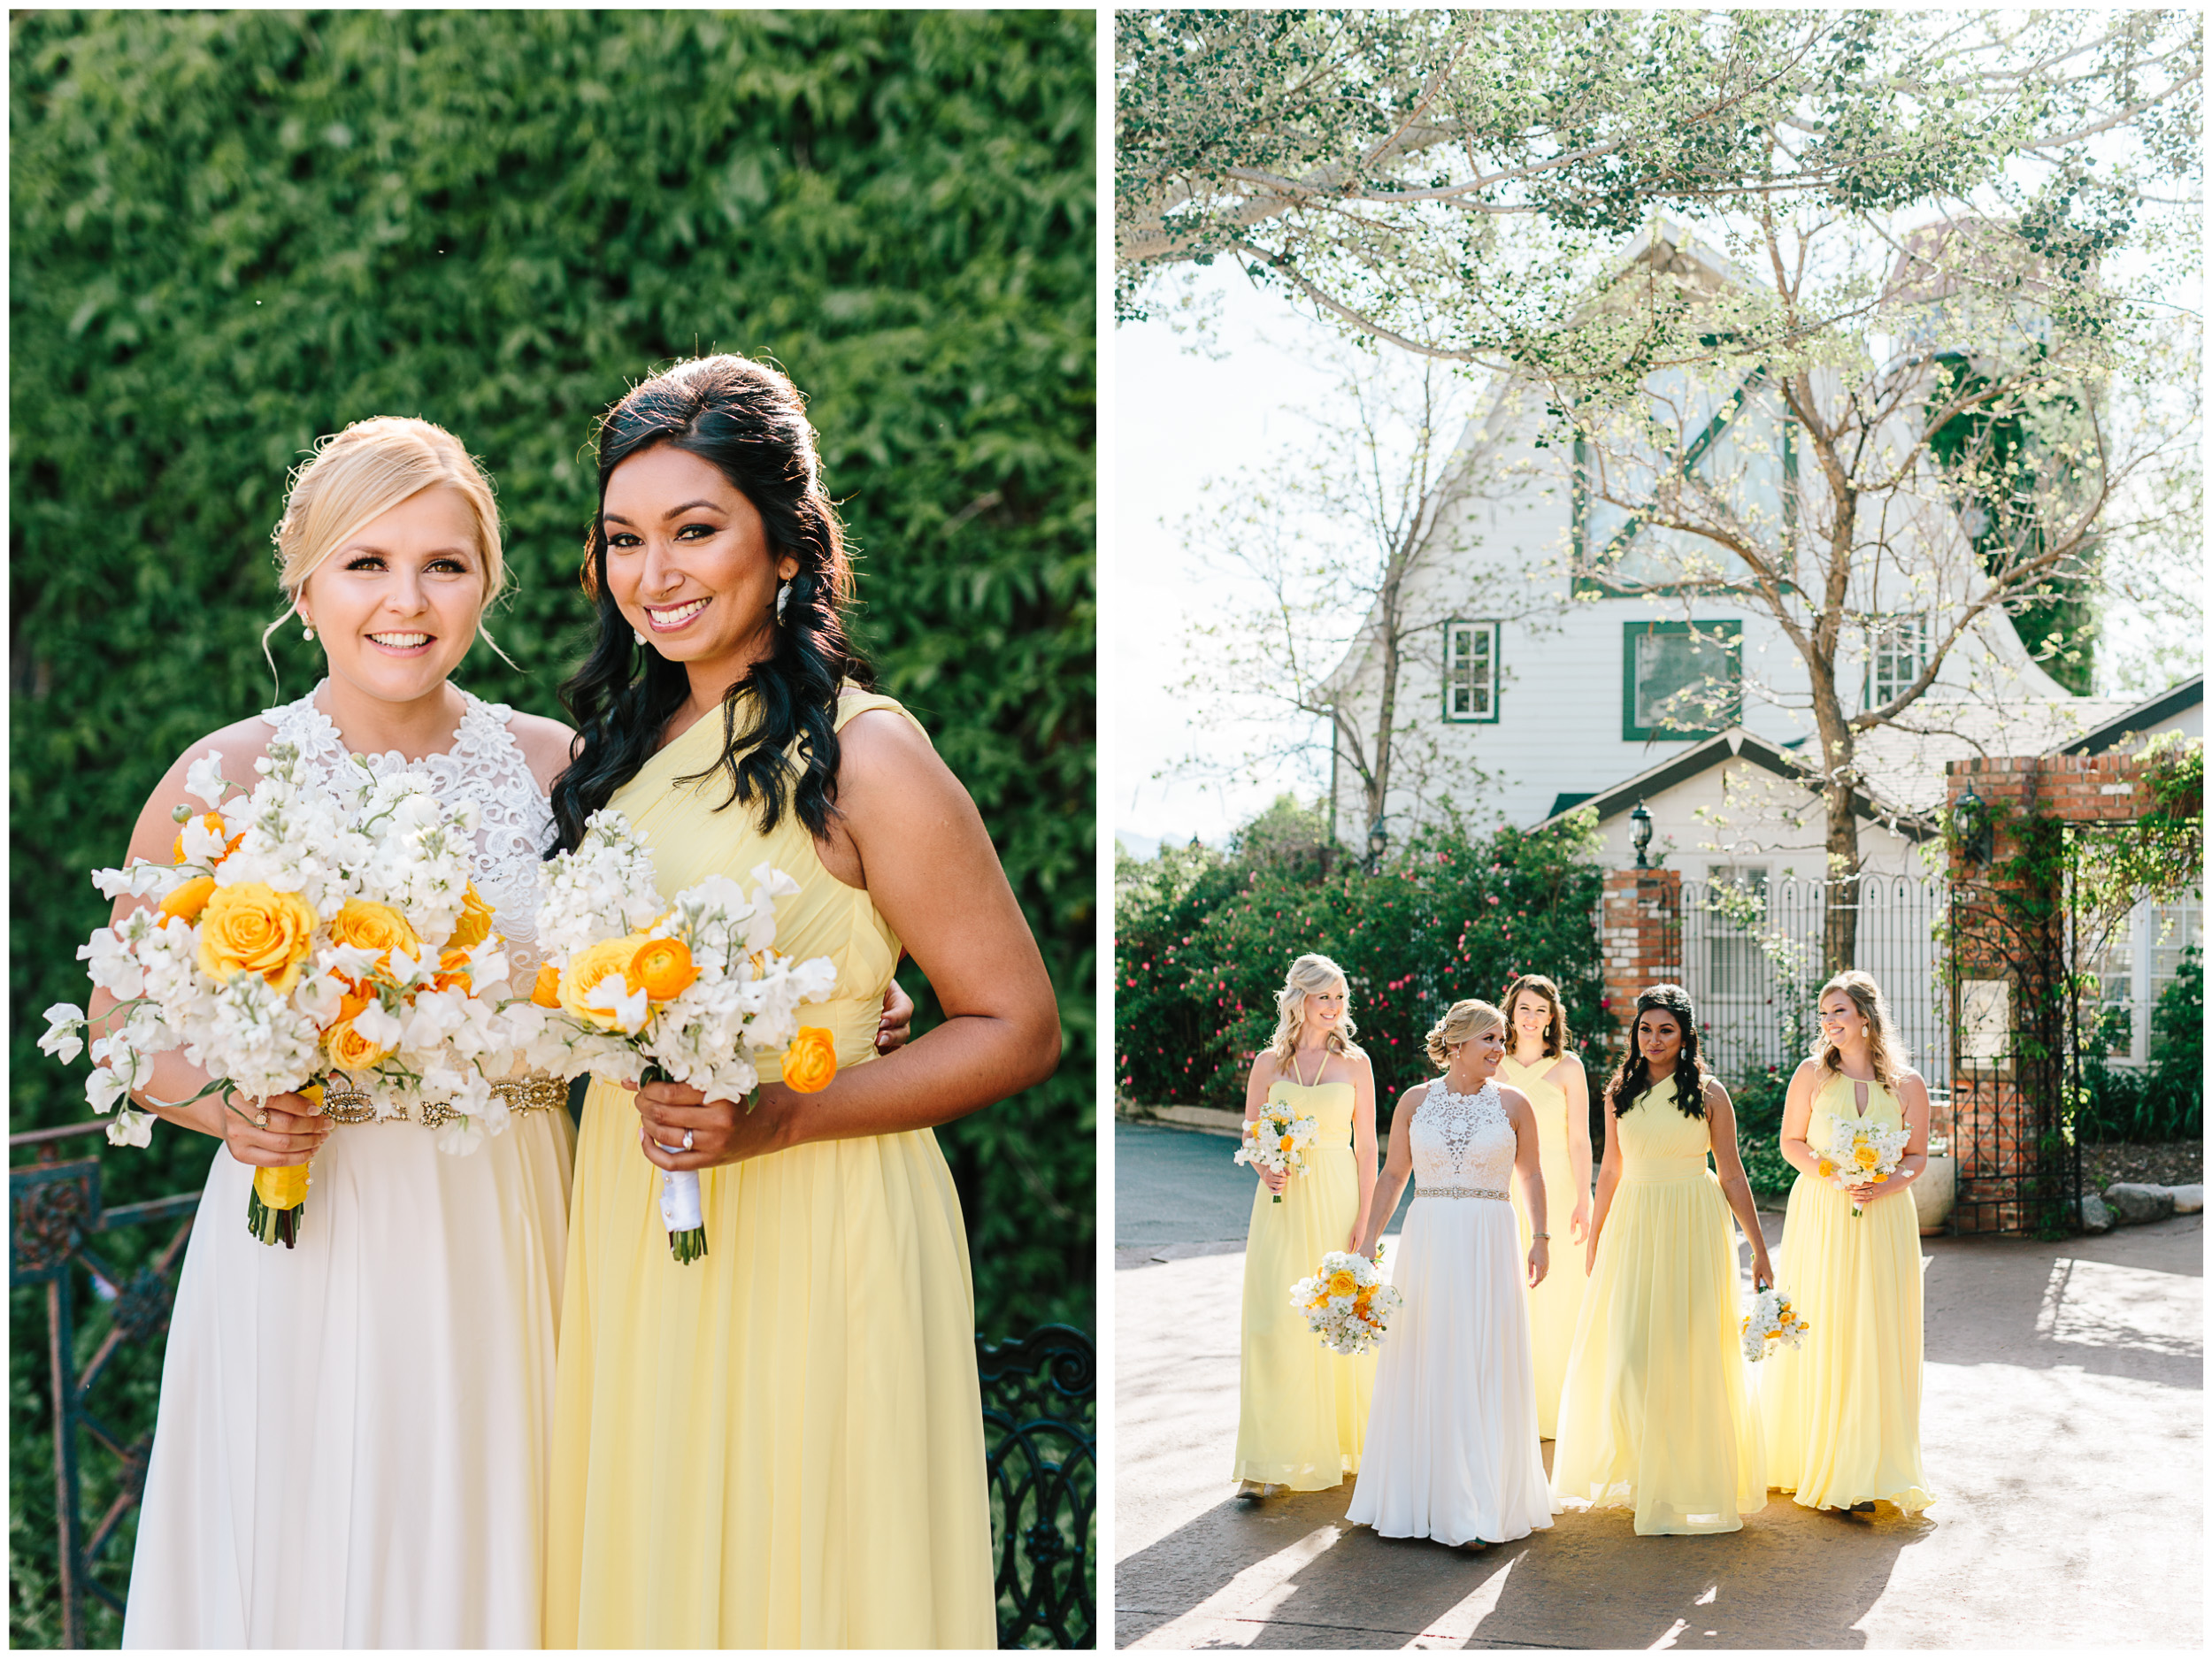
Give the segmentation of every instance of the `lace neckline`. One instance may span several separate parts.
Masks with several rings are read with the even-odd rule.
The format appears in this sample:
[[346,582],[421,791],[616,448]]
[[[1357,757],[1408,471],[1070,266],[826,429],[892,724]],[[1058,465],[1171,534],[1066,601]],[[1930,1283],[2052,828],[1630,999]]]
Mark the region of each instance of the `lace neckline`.
[[276,717],[294,715],[315,737],[344,755],[361,755],[380,771],[422,769],[442,761],[462,759],[472,739],[480,742],[485,735],[483,716],[490,715],[497,729],[503,731],[511,710],[505,704],[487,704],[463,687],[454,687],[463,700],[463,710],[444,749],[411,757],[395,748],[372,756],[351,748],[318,700],[329,683],[327,676],[296,703],[267,711],[272,725],[280,724]]

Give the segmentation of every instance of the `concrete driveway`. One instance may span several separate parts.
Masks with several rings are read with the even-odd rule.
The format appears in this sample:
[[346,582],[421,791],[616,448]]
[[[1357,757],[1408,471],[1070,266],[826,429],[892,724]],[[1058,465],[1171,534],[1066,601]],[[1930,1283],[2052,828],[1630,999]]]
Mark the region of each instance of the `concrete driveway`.
[[1242,1234],[1253,1184],[1224,1140],[1177,1130],[1118,1125],[1115,1639],[1121,1646],[1298,1647],[2200,1647],[2203,1642],[2202,1218],[2197,1215],[2055,1245],[2014,1240],[1928,1239],[1924,1455],[1939,1502],[1920,1517],[1848,1517],[1805,1510],[1778,1494],[1735,1535],[1636,1539],[1625,1511],[1566,1512],[1549,1532],[1473,1555],[1345,1525],[1351,1486],[1244,1508],[1232,1501]]

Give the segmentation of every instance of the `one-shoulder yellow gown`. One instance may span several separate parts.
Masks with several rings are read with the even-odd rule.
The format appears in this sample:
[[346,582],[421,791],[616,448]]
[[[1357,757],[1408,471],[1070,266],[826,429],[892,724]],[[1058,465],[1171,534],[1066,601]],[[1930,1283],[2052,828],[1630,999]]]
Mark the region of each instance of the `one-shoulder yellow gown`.
[[[658,1172],[641,1154],[639,1119],[626,1091],[595,1082],[587,1096],[579,1145],[557,1373],[544,1633],[548,1647],[993,1647],[996,1638],[971,1274],[960,1210],[947,1164],[929,1130],[817,1142],[701,1172],[709,1255],[689,1266],[672,1260],[657,1202]],[[801,959],[828,955],[839,968],[834,1001],[809,1006],[806,1022],[832,1029],[841,1069],[872,1063],[879,1008],[902,948],[865,892],[842,885],[824,868],[795,810],[765,837],[743,803],[714,811],[728,791],[722,773],[685,787],[675,780],[714,765],[724,726],[718,712],[698,721],[654,757],[611,801],[648,836],[665,895],[719,872],[746,883],[764,860],[795,878],[802,891],[779,902],[777,949]],[[836,725],[872,709],[902,710],[887,697],[848,694]]]
[[[1535,1110],[1550,1241],[1548,1271],[1544,1280],[1527,1294],[1540,1437],[1555,1440],[1560,1396],[1586,1283],[1586,1249],[1573,1240],[1570,1221],[1576,1204],[1589,1198],[1586,1189],[1578,1194],[1568,1148],[1568,1097],[1563,1084],[1547,1079],[1547,1073],[1562,1062],[1549,1056],[1532,1065],[1524,1065],[1509,1053],[1501,1066],[1499,1080],[1526,1093]],[[1533,1230],[1517,1181],[1511,1187],[1524,1261],[1532,1244]]]
[[[1809,1508],[1841,1508],[1879,1498],[1911,1513],[1933,1502],[1922,1466],[1919,1428],[1924,1343],[1922,1275],[1916,1209],[1909,1189],[1875,1199],[1855,1218],[1847,1194],[1802,1172],[1793,1185],[1777,1266],[1778,1279],[1809,1326],[1797,1350],[1778,1348],[1760,1363],[1759,1391],[1770,1482]],[[1814,1148],[1835,1148],[1857,1118],[1856,1087],[1868,1090],[1863,1122],[1902,1128],[1903,1109],[1893,1093],[1878,1082],[1861,1084],[1832,1075],[1815,1095],[1806,1139]]]
[[1649,1090],[1617,1120],[1623,1170],[1598,1246],[1563,1391],[1553,1468],[1553,1493],[1571,1503],[1632,1509],[1638,1534],[1720,1532],[1740,1530],[1740,1512],[1764,1507],[1767,1486],[1759,1423],[1747,1394],[1734,1252],[1726,1203],[1708,1165],[1709,1123],[1678,1110],[1671,1077]]
[[1250,1222],[1244,1276],[1239,1429],[1233,1479],[1278,1483],[1299,1492],[1333,1487],[1357,1471],[1379,1355],[1342,1356],[1325,1348],[1291,1301],[1291,1286],[1316,1271],[1325,1254],[1346,1250],[1359,1212],[1359,1186],[1352,1140],[1355,1088],[1347,1081],[1303,1086],[1279,1079],[1268,1095],[1317,1119],[1317,1135],[1305,1155],[1305,1169],[1288,1177],[1280,1204],[1258,1183]]

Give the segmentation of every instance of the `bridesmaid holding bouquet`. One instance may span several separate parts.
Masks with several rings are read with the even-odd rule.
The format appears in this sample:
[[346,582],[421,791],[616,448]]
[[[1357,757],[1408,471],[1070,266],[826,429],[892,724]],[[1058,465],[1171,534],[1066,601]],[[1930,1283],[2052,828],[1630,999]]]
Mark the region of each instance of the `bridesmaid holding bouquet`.
[[1357,1471],[1377,1361],[1375,1354],[1344,1357],[1330,1352],[1311,1334],[1288,1292],[1332,1251],[1356,1251],[1376,1178],[1374,1082],[1370,1061],[1354,1042],[1346,975],[1328,956],[1309,954],[1296,959],[1277,996],[1279,1024],[1272,1041],[1256,1058],[1248,1078],[1245,1117],[1249,1125],[1269,1102],[1281,1102],[1319,1125],[1300,1170],[1284,1173],[1259,1167],[1248,1244],[1243,1294],[1240,1423],[1233,1473],[1241,1500],[1333,1487]]
[[1586,1506],[1632,1508],[1638,1535],[1740,1531],[1740,1511],[1763,1507],[1767,1484],[1758,1419],[1746,1394],[1735,1260],[1727,1223],[1732,1210],[1751,1244],[1755,1282],[1774,1282],[1736,1141],[1732,1108],[1725,1090],[1699,1063],[1693,1004],[1682,987],[1667,983],[1641,993],[1626,1056],[1609,1086],[1606,1140],[1588,1252],[1590,1278],[1563,1386],[1553,1468],[1554,1495]]
[[[1560,1395],[1586,1283],[1586,1250],[1589,1232],[1592,1167],[1586,1073],[1573,1051],[1559,988],[1548,976],[1518,976],[1509,987],[1503,1002],[1511,1023],[1509,1046],[1498,1072],[1501,1081],[1525,1093],[1534,1109],[1548,1213],[1554,1224],[1566,1223],[1570,1247],[1558,1252],[1553,1270],[1527,1294],[1540,1436],[1555,1439]],[[1537,1232],[1517,1192],[1514,1201],[1522,1251],[1527,1252]]]
[[[1924,1080],[1908,1067],[1882,992],[1869,974],[1851,970],[1829,981],[1818,997],[1819,1040],[1792,1080],[1786,1102],[1780,1148],[1799,1173],[1789,1199],[1782,1249],[1793,1304],[1809,1327],[1798,1349],[1780,1349],[1764,1362],[1760,1393],[1771,1481],[1805,1507],[1870,1513],[1878,1499],[1910,1514],[1933,1502],[1922,1467],[1919,1429],[1923,1347],[1922,1279],[1916,1210],[1908,1189],[1925,1167],[1931,1106]],[[1888,1179],[1849,1184],[1829,1156],[1857,1125],[1878,1125],[1909,1133],[1904,1156]]]

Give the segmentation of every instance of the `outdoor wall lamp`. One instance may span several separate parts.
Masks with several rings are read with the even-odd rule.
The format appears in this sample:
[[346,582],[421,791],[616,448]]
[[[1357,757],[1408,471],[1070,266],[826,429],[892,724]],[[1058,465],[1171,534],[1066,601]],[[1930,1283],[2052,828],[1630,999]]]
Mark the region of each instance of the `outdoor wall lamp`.
[[1371,868],[1379,868],[1387,846],[1386,818],[1379,817],[1371,825],[1368,833],[1367,842]]
[[1986,804],[1974,790],[1970,781],[1954,807],[1954,820],[1959,833],[1961,857],[1967,865],[1986,865],[1993,856],[1993,827]]
[[1636,854],[1636,869],[1648,869],[1647,852],[1653,835],[1653,818],[1641,799],[1630,815],[1632,826],[1632,841]]

